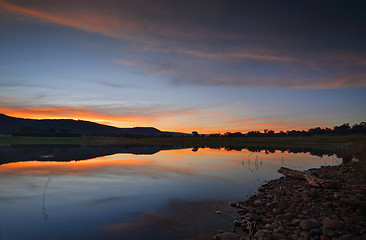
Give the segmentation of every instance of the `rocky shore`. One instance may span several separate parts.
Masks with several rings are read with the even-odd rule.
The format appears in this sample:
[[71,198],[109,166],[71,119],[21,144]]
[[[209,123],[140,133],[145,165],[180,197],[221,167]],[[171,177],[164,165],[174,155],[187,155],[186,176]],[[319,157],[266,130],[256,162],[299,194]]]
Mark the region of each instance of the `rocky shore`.
[[258,194],[252,196],[244,202],[230,203],[232,207],[236,208],[236,213],[232,231],[218,234],[215,239],[219,240],[248,239],[304,239],[341,240],[366,239],[366,167],[364,162],[356,162],[350,161],[337,166],[328,166],[305,171],[320,179],[329,180],[331,184],[320,187],[311,186],[304,180],[284,176],[279,179],[268,182],[259,189]]

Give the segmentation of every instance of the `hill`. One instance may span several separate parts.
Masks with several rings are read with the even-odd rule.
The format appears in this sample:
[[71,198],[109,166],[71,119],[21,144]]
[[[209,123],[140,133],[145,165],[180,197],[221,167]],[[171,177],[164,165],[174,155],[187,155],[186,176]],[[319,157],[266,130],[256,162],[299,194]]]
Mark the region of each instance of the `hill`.
[[88,121],[67,119],[46,119],[40,120],[19,118],[8,116],[4,114],[0,114],[0,135],[30,136],[111,136],[118,137],[141,136],[160,136],[164,134],[179,135],[182,133],[163,132],[155,128],[151,127],[120,128]]

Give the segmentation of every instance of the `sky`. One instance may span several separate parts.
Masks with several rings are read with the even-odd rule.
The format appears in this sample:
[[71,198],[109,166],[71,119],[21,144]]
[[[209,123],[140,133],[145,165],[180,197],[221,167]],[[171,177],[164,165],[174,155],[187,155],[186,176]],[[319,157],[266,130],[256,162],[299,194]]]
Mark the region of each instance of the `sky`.
[[69,0],[0,0],[0,113],[18,117],[44,119],[81,119],[121,127],[150,126],[166,131],[217,133],[271,129],[275,131],[294,129],[308,129],[314,127],[331,127],[345,123],[355,124],[366,120],[366,19],[361,1],[293,1],[189,0],[181,1],[159,0],[154,1],[140,0],[73,1]]

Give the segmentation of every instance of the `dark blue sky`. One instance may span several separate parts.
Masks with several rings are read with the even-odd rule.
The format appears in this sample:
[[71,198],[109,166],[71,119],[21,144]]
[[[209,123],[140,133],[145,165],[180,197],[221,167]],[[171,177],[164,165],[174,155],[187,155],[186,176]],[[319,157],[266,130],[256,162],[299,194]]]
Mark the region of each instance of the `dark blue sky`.
[[16,1],[0,1],[0,112],[15,116],[42,118],[71,118],[91,120],[118,126],[154,126],[162,130],[211,132],[240,131],[271,129],[277,130],[302,129],[318,126],[332,126],[348,122],[352,124],[366,120],[366,21],[360,1],[142,1]]

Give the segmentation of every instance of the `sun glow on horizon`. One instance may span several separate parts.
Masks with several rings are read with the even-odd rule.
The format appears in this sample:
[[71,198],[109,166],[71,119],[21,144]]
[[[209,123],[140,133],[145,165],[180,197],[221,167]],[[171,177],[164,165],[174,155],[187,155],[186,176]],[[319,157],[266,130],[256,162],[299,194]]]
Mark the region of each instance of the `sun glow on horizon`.
[[[224,134],[228,132],[234,133],[237,132],[246,133],[250,131],[255,131],[264,132],[265,129],[277,132],[283,131],[284,132],[294,130],[300,131],[319,126],[317,122],[286,122],[268,123],[258,122],[251,118],[242,128],[236,127],[230,127],[229,123],[226,128],[224,123],[220,126],[215,124],[208,124],[203,120],[194,121],[194,125],[180,124],[174,119],[164,118],[152,122],[148,117],[147,121],[139,116],[122,116],[101,113],[92,109],[81,107],[70,107],[48,108],[25,108],[23,109],[7,107],[0,107],[0,112],[6,115],[13,117],[42,120],[43,119],[70,119],[75,120],[88,121],[111,126],[123,128],[142,127],[154,127],[162,131],[174,132],[191,133],[192,131],[196,131],[200,134],[212,134],[217,133]],[[320,123],[321,127],[332,127],[332,123]],[[297,126],[304,124],[310,126],[307,128]]]

